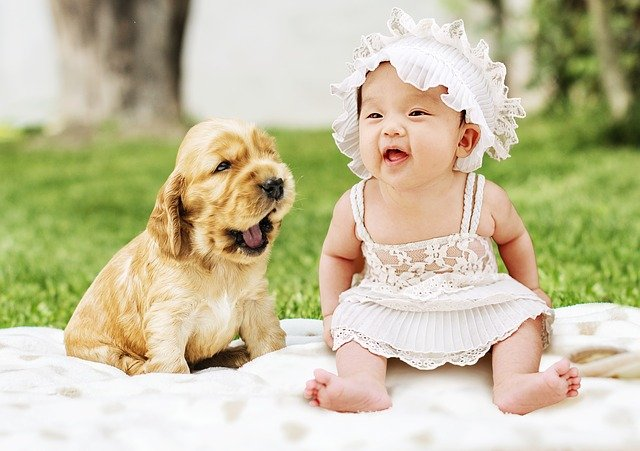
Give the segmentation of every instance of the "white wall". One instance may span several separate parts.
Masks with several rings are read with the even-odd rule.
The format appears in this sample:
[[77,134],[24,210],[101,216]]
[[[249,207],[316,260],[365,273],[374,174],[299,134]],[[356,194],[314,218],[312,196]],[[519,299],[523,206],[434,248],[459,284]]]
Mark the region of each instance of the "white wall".
[[[340,111],[339,100],[329,95],[329,83],[340,81],[347,73],[346,64],[363,33],[386,32],[386,23],[392,6],[399,6],[415,18],[434,17],[440,22],[453,20],[453,14],[443,9],[440,0],[327,0],[315,1],[293,0],[246,0],[235,2],[193,0],[185,44],[183,98],[187,112],[198,119],[210,116],[240,117],[265,125],[325,127],[329,125]],[[58,91],[57,58],[53,26],[48,0],[0,0],[0,124],[23,125],[49,122],[55,116]],[[471,43],[476,42],[480,36],[472,32]]]
[[58,76],[56,70],[57,56],[54,41],[54,30],[47,0],[0,0],[0,124],[23,125],[36,124],[48,121],[55,113],[55,105],[57,98]]
[[190,15],[191,25],[186,42],[184,99],[188,109],[198,117],[211,115],[238,116],[261,123],[303,126],[327,126],[336,118],[341,106],[339,100],[329,94],[329,84],[339,81],[347,75],[346,62],[351,60],[352,51],[359,43],[361,35],[373,32],[387,32],[386,25],[392,6],[399,6],[415,18],[433,16],[441,20],[453,18],[442,11],[437,0],[398,0],[394,2],[365,0],[325,0],[317,1],[289,0],[267,1],[251,1],[225,2],[224,15],[218,12],[218,2],[195,1]]

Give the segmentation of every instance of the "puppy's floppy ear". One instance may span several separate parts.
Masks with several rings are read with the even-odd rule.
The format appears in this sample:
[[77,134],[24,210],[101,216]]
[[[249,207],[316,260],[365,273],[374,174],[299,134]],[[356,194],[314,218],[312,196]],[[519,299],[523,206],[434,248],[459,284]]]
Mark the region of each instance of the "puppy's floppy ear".
[[159,245],[162,251],[176,257],[187,254],[189,251],[188,231],[182,217],[184,213],[182,201],[182,197],[185,187],[185,180],[183,175],[173,172],[158,193],[155,205],[147,225],[147,230]]

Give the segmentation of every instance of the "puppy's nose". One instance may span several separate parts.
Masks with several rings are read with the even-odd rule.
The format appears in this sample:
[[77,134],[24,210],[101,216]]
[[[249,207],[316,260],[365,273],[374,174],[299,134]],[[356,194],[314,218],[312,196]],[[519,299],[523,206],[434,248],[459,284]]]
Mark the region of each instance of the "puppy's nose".
[[268,197],[275,200],[279,200],[283,197],[284,193],[284,182],[282,178],[270,178],[260,185]]

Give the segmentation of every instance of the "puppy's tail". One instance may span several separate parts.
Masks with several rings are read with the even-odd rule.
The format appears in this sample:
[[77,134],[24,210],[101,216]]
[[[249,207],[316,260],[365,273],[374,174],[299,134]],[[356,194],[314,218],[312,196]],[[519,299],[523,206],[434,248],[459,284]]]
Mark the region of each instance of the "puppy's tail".
[[239,368],[250,360],[249,353],[245,344],[242,345],[229,347],[208,358],[195,363],[191,367],[192,372],[214,367]]

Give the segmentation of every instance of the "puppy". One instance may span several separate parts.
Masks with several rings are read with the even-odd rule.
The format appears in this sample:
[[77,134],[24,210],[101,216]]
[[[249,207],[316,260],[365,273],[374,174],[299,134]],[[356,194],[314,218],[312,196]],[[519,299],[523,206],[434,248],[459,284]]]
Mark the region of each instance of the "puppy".
[[116,254],[98,275],[81,300],[64,331],[65,346],[68,355],[112,365],[131,375],[153,372],[187,373],[198,363],[223,351],[238,334],[245,342],[244,352],[233,351],[233,366],[238,366],[253,358],[285,347],[285,336],[277,318],[265,275],[269,253],[282,221],[294,202],[294,183],[292,175],[277,153],[273,138],[251,125],[236,120],[210,120],[191,127],[179,148],[175,168],[159,192],[146,229]]

